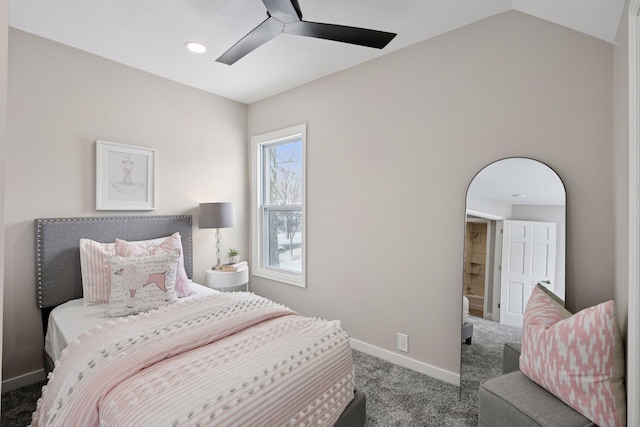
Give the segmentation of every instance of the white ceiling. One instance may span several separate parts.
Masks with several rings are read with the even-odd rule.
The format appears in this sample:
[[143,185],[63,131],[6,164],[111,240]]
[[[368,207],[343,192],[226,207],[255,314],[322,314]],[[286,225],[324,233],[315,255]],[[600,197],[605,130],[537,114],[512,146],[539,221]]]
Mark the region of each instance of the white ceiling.
[[[248,104],[460,27],[509,10],[517,10],[613,43],[624,6],[623,0],[298,0],[304,20],[361,27],[397,33],[397,37],[384,49],[380,50],[324,40],[283,34],[260,47],[231,66],[215,62],[218,57],[266,18],[266,8],[260,0],[9,0],[9,22],[10,26],[203,90]],[[209,50],[200,56],[184,49],[184,43],[193,40],[204,43]]]

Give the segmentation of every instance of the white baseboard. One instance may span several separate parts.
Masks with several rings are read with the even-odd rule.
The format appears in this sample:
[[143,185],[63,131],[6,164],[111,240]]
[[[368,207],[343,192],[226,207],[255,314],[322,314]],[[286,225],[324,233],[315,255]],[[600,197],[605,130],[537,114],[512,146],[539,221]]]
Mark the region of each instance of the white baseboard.
[[38,382],[46,380],[45,370],[41,369],[36,371],[18,376],[7,380],[2,381],[2,394],[15,390],[24,386],[30,385]]
[[350,337],[350,343],[352,348],[361,352],[375,356],[392,363],[415,371],[457,386],[460,386],[460,375],[410,358],[375,346]]

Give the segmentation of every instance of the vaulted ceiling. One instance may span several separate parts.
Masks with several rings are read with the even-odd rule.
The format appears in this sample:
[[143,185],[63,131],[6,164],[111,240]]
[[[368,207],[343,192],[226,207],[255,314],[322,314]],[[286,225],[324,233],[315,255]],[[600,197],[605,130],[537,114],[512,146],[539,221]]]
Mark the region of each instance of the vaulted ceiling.
[[[70,46],[209,92],[245,103],[251,103],[485,18],[511,10],[523,12],[613,44],[624,7],[624,0],[303,0],[297,1],[304,20],[360,27],[397,33],[396,37],[382,50],[314,38],[283,34],[262,45],[232,65],[216,62],[217,58],[268,17],[262,0],[9,0],[9,26]],[[189,41],[199,41],[207,47],[206,53],[196,54],[188,51],[183,44]]]

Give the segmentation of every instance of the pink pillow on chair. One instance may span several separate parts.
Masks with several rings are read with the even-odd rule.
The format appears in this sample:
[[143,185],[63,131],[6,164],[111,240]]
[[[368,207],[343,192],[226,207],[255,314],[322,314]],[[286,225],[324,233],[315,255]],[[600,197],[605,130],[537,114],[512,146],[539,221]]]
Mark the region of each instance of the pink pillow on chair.
[[184,258],[183,254],[180,234],[177,232],[163,240],[157,239],[147,241],[129,242],[116,238],[115,249],[116,254],[123,257],[135,257],[159,254],[170,253],[177,248],[180,252],[175,289],[176,294],[179,298],[188,296],[194,293],[192,289],[184,267]]
[[571,316],[548,295],[541,286],[537,286],[532,293],[525,311],[520,369],[525,375],[599,426],[626,426],[626,400],[624,384],[625,365],[623,345],[614,302],[609,301],[581,311]]

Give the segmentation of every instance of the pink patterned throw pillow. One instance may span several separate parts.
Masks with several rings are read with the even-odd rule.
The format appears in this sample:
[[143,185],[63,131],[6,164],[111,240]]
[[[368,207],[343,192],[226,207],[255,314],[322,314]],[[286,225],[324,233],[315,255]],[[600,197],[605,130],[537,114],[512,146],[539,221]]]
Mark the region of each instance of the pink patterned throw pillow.
[[572,315],[550,298],[543,288],[538,286],[533,291],[525,309],[520,369],[525,375],[599,426],[626,426],[626,400],[624,384],[624,353],[621,335],[617,322],[615,303],[610,301],[586,309]]
[[116,239],[115,246],[115,251],[117,255],[124,257],[135,257],[159,254],[170,253],[177,248],[180,253],[175,288],[175,292],[179,298],[188,296],[194,293],[192,289],[184,267],[184,259],[182,249],[181,236],[177,232],[163,240],[157,239],[149,241],[129,242],[120,239]]

